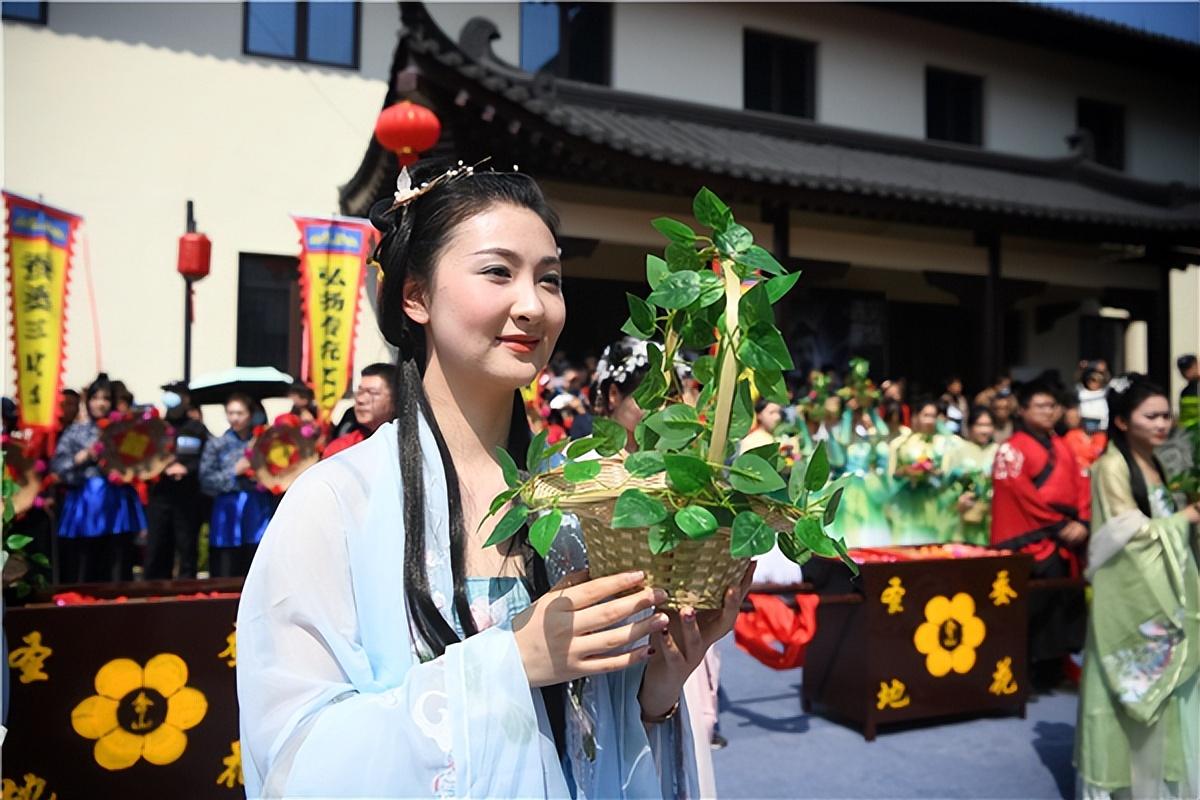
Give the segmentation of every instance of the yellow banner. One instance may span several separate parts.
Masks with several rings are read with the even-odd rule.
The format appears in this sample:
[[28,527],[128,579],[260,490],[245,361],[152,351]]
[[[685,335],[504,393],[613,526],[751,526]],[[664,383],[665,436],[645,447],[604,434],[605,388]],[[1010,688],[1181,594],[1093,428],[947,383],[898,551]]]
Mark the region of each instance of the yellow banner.
[[19,427],[53,432],[58,418],[58,400],[64,363],[65,325],[72,239],[82,218],[15,195],[4,193],[7,211],[9,292],[16,362]]
[[351,378],[358,305],[364,278],[366,260],[375,235],[373,227],[366,220],[293,217],[301,231],[300,279],[305,331],[305,381],[313,388],[322,419],[329,419],[336,404],[346,393]]

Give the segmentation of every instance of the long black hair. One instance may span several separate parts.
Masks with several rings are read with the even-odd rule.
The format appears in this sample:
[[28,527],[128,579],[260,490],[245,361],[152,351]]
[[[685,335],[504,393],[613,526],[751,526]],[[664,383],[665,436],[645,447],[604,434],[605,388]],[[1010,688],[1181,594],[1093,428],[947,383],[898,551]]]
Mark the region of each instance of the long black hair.
[[[497,205],[510,205],[534,211],[554,235],[559,222],[534,180],[525,174],[482,171],[440,183],[405,206],[391,210],[391,198],[378,202],[371,212],[371,222],[384,233],[374,255],[384,274],[379,299],[379,325],[384,338],[398,350],[393,387],[403,494],[403,520],[405,528],[404,593],[412,622],[425,649],[437,657],[460,638],[432,601],[425,554],[425,484],[418,422],[423,416],[436,442],[445,476],[449,511],[449,545],[453,583],[453,608],[466,637],[477,633],[465,590],[465,546],[467,540],[458,475],[422,384],[428,351],[423,327],[409,318],[404,310],[404,286],[409,278],[421,286],[430,287],[435,263],[459,224]],[[531,436],[519,392],[514,392],[512,419],[506,447],[521,468]],[[527,559],[535,597],[549,589],[544,561],[528,546],[525,532],[516,543]],[[414,187],[445,172],[448,163],[424,162],[411,171]]]
[[[1159,396],[1166,397],[1165,391],[1141,373],[1127,373],[1111,383],[1106,395],[1109,412],[1109,421],[1107,431],[1109,446],[1114,448],[1122,455],[1129,469],[1132,493],[1139,510],[1148,517],[1152,516],[1148,487],[1141,469],[1133,457],[1126,432],[1116,425],[1116,418],[1120,418],[1128,424],[1132,414],[1146,399]],[[1156,456],[1152,462],[1164,484],[1166,480],[1163,468]]]

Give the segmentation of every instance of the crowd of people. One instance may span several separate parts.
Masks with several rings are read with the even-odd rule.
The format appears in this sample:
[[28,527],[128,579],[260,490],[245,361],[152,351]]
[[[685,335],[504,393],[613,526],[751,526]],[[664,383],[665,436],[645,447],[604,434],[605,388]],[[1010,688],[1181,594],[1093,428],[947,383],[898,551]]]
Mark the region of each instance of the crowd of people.
[[[12,522],[10,530],[33,538],[24,552],[44,555],[53,584],[130,581],[137,577],[152,580],[244,576],[280,498],[257,481],[249,460],[251,447],[269,423],[313,426],[319,455],[326,458],[363,440],[393,416],[391,393],[394,366],[378,362],[362,369],[352,405],[335,424],[320,421],[312,390],[301,382],[288,387],[289,411],[269,421],[261,401],[242,391],[232,391],[223,403],[228,428],[218,436],[208,430],[185,382],[165,383],[157,404],[139,404],[123,383],[101,374],[80,392],[69,388],[62,391],[56,430],[32,435],[20,430],[17,408],[11,400],[4,398],[4,447],[14,449],[30,467],[27,474],[16,474],[12,460],[6,465],[15,479],[40,482],[39,498]],[[171,458],[152,481],[123,481],[103,468],[102,432],[113,422],[150,414],[165,419]]]

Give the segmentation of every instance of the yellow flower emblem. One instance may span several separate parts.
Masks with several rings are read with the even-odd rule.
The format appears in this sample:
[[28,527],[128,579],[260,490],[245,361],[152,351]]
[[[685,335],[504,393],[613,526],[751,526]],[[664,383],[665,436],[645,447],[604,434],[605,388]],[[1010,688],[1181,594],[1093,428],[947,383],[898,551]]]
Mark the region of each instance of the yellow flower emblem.
[[186,730],[198,725],[206,714],[208,705],[204,694],[194,688],[186,686],[188,671],[186,663],[178,655],[166,653],[154,656],[142,667],[129,658],[109,660],[95,675],[96,694],[79,703],[72,712],[72,727],[82,738],[95,739],[94,758],[98,764],[108,770],[120,770],[133,766],[141,757],[151,764],[165,765],[176,761],[185,751],[187,744]]
[[925,622],[919,626],[914,636],[914,643],[918,651],[926,656],[926,667],[929,673],[935,677],[945,676],[952,670],[959,674],[965,674],[973,668],[976,660],[975,649],[985,640],[986,628],[982,620],[975,616],[975,602],[969,594],[959,592],[951,600],[943,595],[933,597],[925,606]]

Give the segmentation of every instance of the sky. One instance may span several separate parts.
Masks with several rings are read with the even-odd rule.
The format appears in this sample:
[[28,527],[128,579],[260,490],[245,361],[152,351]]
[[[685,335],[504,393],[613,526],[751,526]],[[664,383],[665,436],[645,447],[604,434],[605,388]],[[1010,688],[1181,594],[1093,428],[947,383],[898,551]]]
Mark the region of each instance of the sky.
[[1128,25],[1140,29],[1200,44],[1200,0],[1184,0],[1180,2],[1040,2],[1041,5],[1050,5],[1074,12]]

